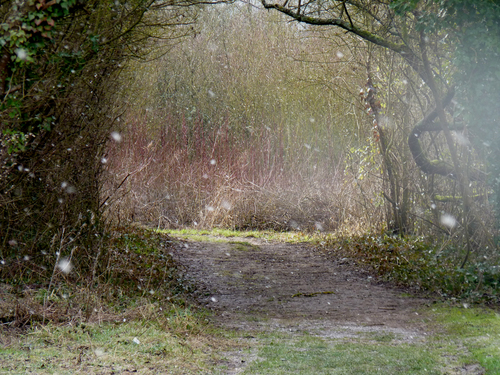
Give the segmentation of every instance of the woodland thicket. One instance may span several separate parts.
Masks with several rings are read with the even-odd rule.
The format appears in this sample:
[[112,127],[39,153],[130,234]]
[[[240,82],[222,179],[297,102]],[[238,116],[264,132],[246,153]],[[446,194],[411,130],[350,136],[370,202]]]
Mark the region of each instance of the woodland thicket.
[[499,100],[500,6],[495,0],[374,0],[344,1],[298,0],[208,4],[203,2],[35,0],[1,2],[0,59],[1,124],[0,219],[1,256],[11,273],[17,265],[30,260],[42,273],[60,263],[61,257],[75,259],[81,274],[93,275],[101,262],[106,223],[121,224],[139,223],[160,228],[219,227],[370,234],[426,239],[448,262],[459,269],[473,263],[495,280],[497,263],[500,198]]
[[7,278],[28,266],[35,275],[51,274],[64,259],[76,266],[74,275],[94,275],[101,261],[104,230],[102,215],[106,203],[102,193],[102,175],[108,142],[120,142],[121,117],[128,104],[119,98],[119,91],[127,77],[124,73],[129,62],[135,59],[153,58],[168,47],[168,42],[191,32],[189,25],[194,21],[195,9],[191,10],[189,2],[168,2],[145,0],[123,2],[117,1],[42,0],[0,1],[0,118],[1,122],[0,177],[0,256],[2,260],[2,275]]

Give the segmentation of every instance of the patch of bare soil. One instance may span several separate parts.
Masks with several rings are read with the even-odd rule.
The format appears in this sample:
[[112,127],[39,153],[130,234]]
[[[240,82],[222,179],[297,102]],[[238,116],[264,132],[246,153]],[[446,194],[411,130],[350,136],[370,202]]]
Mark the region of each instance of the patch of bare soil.
[[[336,327],[385,327],[390,330],[421,330],[423,322],[416,311],[424,304],[430,303],[426,299],[403,297],[403,291],[378,282],[367,272],[352,265],[348,259],[329,260],[319,251],[308,245],[300,244],[270,243],[262,239],[231,239],[229,243],[213,242],[186,242],[176,252],[177,260],[186,267],[186,275],[198,284],[202,284],[204,292],[199,296],[199,300],[208,307],[217,311],[220,321],[235,327],[253,325],[260,320],[281,322],[290,321],[315,321],[328,322]],[[254,246],[245,246],[244,242],[250,243]]]
[[[271,243],[260,239],[234,238],[227,242],[190,242],[180,243],[174,257],[186,268],[186,276],[200,287],[198,301],[216,312],[215,319],[224,327],[244,331],[287,332],[291,335],[310,334],[329,339],[354,339],[360,335],[391,335],[394,344],[424,342],[429,333],[423,316],[419,315],[419,309],[432,302],[423,298],[403,296],[405,291],[377,281],[366,271],[355,266],[347,259],[329,259],[320,251],[306,244]],[[227,353],[228,374],[238,374],[252,358],[236,353]],[[448,374],[481,374],[481,371],[453,369]],[[250,346],[254,340],[249,333],[248,342]]]

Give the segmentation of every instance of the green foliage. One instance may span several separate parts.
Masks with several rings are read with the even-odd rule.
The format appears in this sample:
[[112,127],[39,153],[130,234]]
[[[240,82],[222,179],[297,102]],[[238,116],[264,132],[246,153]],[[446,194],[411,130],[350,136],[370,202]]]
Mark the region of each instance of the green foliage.
[[496,303],[500,300],[500,269],[498,265],[487,261],[471,264],[464,268],[459,267],[464,250],[448,245],[438,246],[434,243],[422,237],[405,237],[364,235],[355,237],[331,238],[324,243],[324,251],[331,255],[352,257],[358,264],[368,266],[380,276],[385,279],[425,293],[437,294],[445,298],[460,298],[476,302],[480,301]]
[[171,239],[163,234],[148,230],[125,228],[118,228],[110,242],[108,251],[100,269],[101,275],[99,282],[105,285],[113,286],[112,298],[118,298],[116,308],[121,309],[128,307],[128,303],[134,303],[138,297],[146,297],[151,301],[176,300],[178,295],[178,302],[182,304],[185,296],[194,292],[196,288],[180,275],[171,254],[173,243]]
[[15,153],[22,152],[26,151],[26,148],[28,141],[29,136],[33,136],[33,134],[26,134],[20,131],[13,130],[9,129],[4,129],[3,131],[2,146],[6,148],[9,155],[10,154]]
[[366,178],[372,173],[380,173],[380,165],[377,164],[376,159],[379,152],[375,144],[375,142],[372,138],[368,139],[369,145],[359,148],[351,147],[345,158],[346,168],[346,175],[351,169],[354,175],[355,179],[360,181]]

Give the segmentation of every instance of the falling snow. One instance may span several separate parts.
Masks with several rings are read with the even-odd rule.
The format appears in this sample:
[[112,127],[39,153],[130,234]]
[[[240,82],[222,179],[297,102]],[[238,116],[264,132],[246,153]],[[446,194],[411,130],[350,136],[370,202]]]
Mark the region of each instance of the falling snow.
[[62,258],[59,262],[57,266],[63,273],[68,274],[70,273],[73,267],[72,264],[69,259],[65,258]]
[[15,50],[15,54],[16,53],[18,59],[22,60],[26,60],[28,56],[28,54],[26,50],[21,48],[19,48]]
[[443,214],[440,219],[441,224],[451,229],[453,229],[457,224],[456,218],[449,214]]
[[221,203],[222,208],[224,208],[226,210],[230,210],[231,208],[232,207],[230,202],[226,200],[223,200]]
[[122,141],[122,137],[121,134],[115,131],[114,131],[110,134],[112,139],[117,142],[121,142]]

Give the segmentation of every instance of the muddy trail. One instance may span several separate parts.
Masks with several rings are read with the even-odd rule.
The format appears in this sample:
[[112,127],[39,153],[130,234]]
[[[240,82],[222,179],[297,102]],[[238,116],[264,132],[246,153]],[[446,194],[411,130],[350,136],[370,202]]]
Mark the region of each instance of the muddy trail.
[[218,322],[230,328],[243,329],[269,329],[270,324],[276,328],[305,329],[323,336],[335,337],[339,335],[339,327],[343,336],[360,331],[388,331],[398,334],[402,340],[409,342],[425,335],[425,321],[418,313],[418,309],[430,301],[420,298],[403,296],[404,291],[379,282],[367,272],[355,266],[347,259],[328,259],[323,252],[306,244],[292,244],[272,242],[253,238],[233,238],[225,242],[186,242],[180,245],[176,253],[177,260],[186,268],[186,276],[200,286],[199,302],[215,311]]

